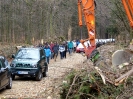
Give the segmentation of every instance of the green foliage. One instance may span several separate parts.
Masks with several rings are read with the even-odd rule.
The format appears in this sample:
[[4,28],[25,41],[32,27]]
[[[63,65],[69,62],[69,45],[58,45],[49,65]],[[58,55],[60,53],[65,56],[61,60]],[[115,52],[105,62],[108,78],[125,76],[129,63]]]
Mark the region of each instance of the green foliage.
[[72,84],[74,76],[75,76],[75,71],[70,72],[67,76],[67,77],[69,84]]
[[60,95],[61,97],[59,98],[64,99],[65,99],[66,96],[69,88],[70,87],[68,83],[63,83],[61,93],[60,91]]
[[[123,92],[124,88],[122,84],[118,86],[117,87],[109,83],[108,83],[105,85],[102,80],[100,76],[94,71],[93,71],[88,75],[87,71],[85,70],[80,73],[75,71],[70,72],[66,77],[66,80],[69,82],[66,84],[62,84],[62,90],[60,94],[61,98],[61,99],[65,99],[67,94],[68,94],[68,89],[69,91],[70,85],[72,88],[72,89],[69,95],[69,98],[72,99],[88,99],[86,98],[92,99],[96,98],[97,99],[114,99],[120,94]],[[77,76],[75,82],[73,86],[72,87],[71,85],[73,81],[75,77],[75,75]],[[76,75],[79,74],[78,76]]]
[[85,94],[89,93],[91,88],[89,87],[91,86],[84,85],[80,87],[79,92],[85,93]]
[[80,96],[80,94],[75,94],[73,98],[74,99],[81,99]]

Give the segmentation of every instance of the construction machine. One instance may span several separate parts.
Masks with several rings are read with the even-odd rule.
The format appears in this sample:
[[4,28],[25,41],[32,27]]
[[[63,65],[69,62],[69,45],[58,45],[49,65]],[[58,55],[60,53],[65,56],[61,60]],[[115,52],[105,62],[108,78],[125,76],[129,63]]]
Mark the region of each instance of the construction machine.
[[[85,51],[85,54],[87,57],[89,59],[94,63],[99,59],[100,55],[97,49],[96,48],[96,44],[95,40],[96,36],[95,19],[95,4],[96,6],[95,0],[78,0],[78,11],[79,21],[79,25],[81,28],[83,24],[82,19],[82,13],[84,16],[85,24],[86,24],[88,32],[88,38],[83,40],[82,38],[80,41],[84,47]],[[112,65],[117,66],[115,65],[119,65],[126,62],[129,62],[132,56],[131,53],[133,53],[133,49],[129,49],[131,48],[127,49],[119,50],[114,53],[113,52],[112,59]],[[131,27],[132,29],[133,27],[133,0],[122,0],[122,3],[124,8]],[[86,41],[90,40],[88,41],[90,41],[90,46],[88,47],[85,46],[84,43]]]

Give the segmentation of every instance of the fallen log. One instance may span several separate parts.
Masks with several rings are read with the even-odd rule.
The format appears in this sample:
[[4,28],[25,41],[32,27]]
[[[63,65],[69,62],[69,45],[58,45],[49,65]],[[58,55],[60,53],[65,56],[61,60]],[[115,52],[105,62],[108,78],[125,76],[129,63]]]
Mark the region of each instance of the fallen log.
[[98,72],[102,79],[104,84],[106,84],[106,81],[112,84],[115,84],[113,82],[108,79],[108,77],[106,77],[103,73],[103,72],[99,67],[95,67],[96,71]]
[[115,79],[115,84],[116,86],[120,84],[130,76],[133,72],[133,67],[131,70],[119,77],[120,78]]
[[125,81],[129,76],[133,74],[133,67],[132,69],[121,76],[113,81],[112,83],[112,81],[108,79],[109,78],[105,76],[107,75],[103,74],[103,72],[99,67],[95,67],[96,70],[101,77],[103,81],[104,84],[106,84],[106,81],[110,83],[115,85],[116,86],[117,86]]
[[106,84],[106,82],[105,77],[100,69],[101,68],[95,67],[96,70],[100,75],[102,79],[104,84]]

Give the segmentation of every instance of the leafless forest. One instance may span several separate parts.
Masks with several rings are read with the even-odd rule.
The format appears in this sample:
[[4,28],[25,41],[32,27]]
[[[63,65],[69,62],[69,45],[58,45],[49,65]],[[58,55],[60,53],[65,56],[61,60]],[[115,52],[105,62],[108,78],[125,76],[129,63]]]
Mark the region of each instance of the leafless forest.
[[[44,39],[45,41],[61,39],[62,40],[77,39],[84,38],[88,38],[87,35],[87,31],[86,26],[83,26],[82,29],[78,26],[78,17],[77,4],[77,0],[0,0],[0,42],[15,43],[26,43],[31,44],[39,40]],[[96,33],[97,38],[119,38],[119,35],[125,38],[130,38],[132,34],[128,24],[127,17],[126,19],[125,13],[121,4],[121,0],[96,0],[96,29],[97,35]]]

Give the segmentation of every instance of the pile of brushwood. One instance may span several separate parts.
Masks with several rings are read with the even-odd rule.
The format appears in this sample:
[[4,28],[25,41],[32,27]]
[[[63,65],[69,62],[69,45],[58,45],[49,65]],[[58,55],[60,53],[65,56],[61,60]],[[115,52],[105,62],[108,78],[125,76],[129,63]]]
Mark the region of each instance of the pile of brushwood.
[[[66,78],[62,85],[62,88],[60,93],[61,99],[130,99],[133,95],[133,76],[125,80],[127,81],[123,83],[118,85],[117,86],[107,81],[105,85],[101,77],[98,72],[94,69],[93,69],[90,71],[86,70],[88,69],[83,69],[80,71],[76,71],[74,70],[69,73]],[[109,79],[114,79],[112,78],[111,78]]]
[[[61,86],[60,95],[61,99],[133,99],[133,78],[132,73],[133,69],[132,68],[133,64],[132,63],[123,65],[123,67],[119,66],[122,68],[109,66],[108,63],[107,65],[109,58],[108,60],[106,56],[106,59],[101,59],[100,63],[98,66],[94,66],[90,61],[87,61],[82,64],[84,68],[83,68],[79,70],[73,70],[68,74],[64,80],[62,85]],[[107,52],[106,55],[107,53],[109,54],[111,52]],[[105,50],[104,53],[106,52]],[[104,47],[103,48],[104,50]]]

